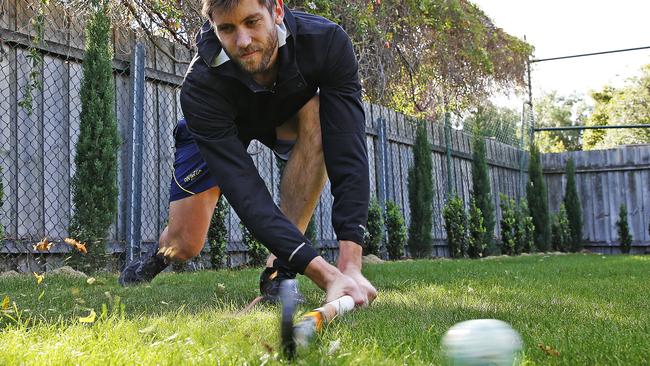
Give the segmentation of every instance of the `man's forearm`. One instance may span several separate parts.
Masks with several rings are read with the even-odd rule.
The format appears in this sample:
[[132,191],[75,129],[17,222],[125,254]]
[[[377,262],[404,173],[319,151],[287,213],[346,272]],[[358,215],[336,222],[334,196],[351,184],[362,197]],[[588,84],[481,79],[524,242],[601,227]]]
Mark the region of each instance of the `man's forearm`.
[[338,269],[344,273],[350,271],[360,271],[362,267],[362,247],[358,244],[354,242],[343,240],[339,242],[339,248]]

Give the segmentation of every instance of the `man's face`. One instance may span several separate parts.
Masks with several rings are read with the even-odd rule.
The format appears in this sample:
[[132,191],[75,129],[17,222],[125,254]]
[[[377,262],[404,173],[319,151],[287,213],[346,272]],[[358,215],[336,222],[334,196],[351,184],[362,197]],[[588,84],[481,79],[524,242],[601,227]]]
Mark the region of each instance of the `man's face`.
[[260,4],[258,0],[241,0],[237,6],[228,12],[214,11],[212,18],[217,35],[227,55],[243,70],[253,75],[267,72],[277,60],[278,39],[276,24],[281,24],[283,17],[283,7],[278,3],[271,14],[267,7]]

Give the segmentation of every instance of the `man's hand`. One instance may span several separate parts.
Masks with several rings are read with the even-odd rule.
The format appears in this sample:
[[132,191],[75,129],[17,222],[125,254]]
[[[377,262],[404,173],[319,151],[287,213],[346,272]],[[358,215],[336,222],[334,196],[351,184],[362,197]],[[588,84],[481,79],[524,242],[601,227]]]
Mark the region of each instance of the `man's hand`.
[[345,295],[350,295],[354,300],[356,306],[366,306],[368,303],[368,298],[365,291],[364,292],[354,279],[348,276],[341,274],[329,285],[327,289],[326,303],[337,299]]
[[367,305],[371,304],[377,296],[377,291],[373,285],[363,276],[360,270],[356,271],[349,270],[343,273],[343,274],[348,277],[355,281],[358,286],[367,299]]
[[331,265],[320,256],[313,259],[306,268],[304,274],[308,277],[319,287],[327,292],[326,298],[326,302],[335,300],[345,295],[351,296],[354,300],[356,305],[364,305],[368,303],[368,297],[365,292],[361,289],[355,280],[348,276],[343,274],[335,267]]
[[353,279],[361,289],[369,301],[368,304],[372,303],[377,296],[377,291],[373,285],[361,274],[362,262],[362,247],[356,243],[349,241],[340,241],[339,246],[339,255],[338,268],[343,274]]

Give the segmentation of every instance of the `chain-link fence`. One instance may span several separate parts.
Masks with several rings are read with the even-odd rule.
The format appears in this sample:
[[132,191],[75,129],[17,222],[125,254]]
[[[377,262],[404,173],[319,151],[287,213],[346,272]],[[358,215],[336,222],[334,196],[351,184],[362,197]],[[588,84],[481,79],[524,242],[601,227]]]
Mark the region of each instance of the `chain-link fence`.
[[[0,18],[0,161],[4,194],[0,222],[5,231],[0,247],[0,270],[41,271],[61,266],[71,248],[64,243],[73,212],[71,182],[75,172],[75,144],[79,136],[80,92],[83,75],[85,14],[57,1],[43,2],[8,0],[2,3]],[[113,69],[115,97],[115,112],[122,143],[118,155],[118,211],[109,234],[109,252],[121,260],[113,261],[112,269],[117,269],[125,258],[137,256],[143,251],[152,250],[167,222],[168,200],[174,154],[173,127],[181,115],[178,90],[192,53],[185,48],[162,39],[151,40],[134,32],[125,22],[113,27],[111,37],[114,47]],[[413,161],[412,150],[415,134],[415,122],[395,112],[378,106],[366,104],[367,141],[371,172],[371,193],[382,201],[392,200],[402,208],[407,224],[410,222],[407,183],[408,170]],[[446,246],[442,212],[450,187],[468,202],[471,188],[471,135],[450,124],[426,123],[433,146],[434,176],[434,221],[435,255],[446,255]],[[497,208],[499,192],[518,197],[523,192],[522,179],[525,155],[518,147],[520,143],[506,144],[489,138],[487,148],[492,188]],[[315,244],[331,260],[335,259],[337,244],[331,223],[332,198],[328,182],[314,214],[317,240]],[[280,175],[273,153],[255,141],[248,150],[274,198],[279,199],[278,183]],[[231,211],[227,218],[229,265],[236,266],[247,261],[238,217]],[[44,251],[36,251],[33,246],[46,237],[53,245]],[[208,261],[197,260],[195,266],[206,268]]]

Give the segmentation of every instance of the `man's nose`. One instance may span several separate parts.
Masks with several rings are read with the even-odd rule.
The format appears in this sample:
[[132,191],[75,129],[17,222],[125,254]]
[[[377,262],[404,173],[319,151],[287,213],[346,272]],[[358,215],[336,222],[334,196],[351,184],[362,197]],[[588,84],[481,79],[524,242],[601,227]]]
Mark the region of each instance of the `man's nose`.
[[247,48],[251,43],[252,38],[248,32],[244,31],[238,34],[237,41],[237,46],[242,49]]

